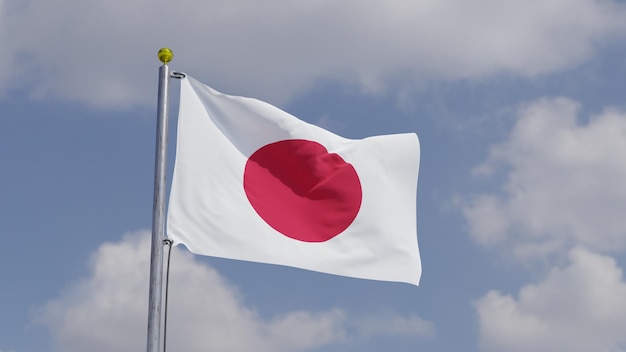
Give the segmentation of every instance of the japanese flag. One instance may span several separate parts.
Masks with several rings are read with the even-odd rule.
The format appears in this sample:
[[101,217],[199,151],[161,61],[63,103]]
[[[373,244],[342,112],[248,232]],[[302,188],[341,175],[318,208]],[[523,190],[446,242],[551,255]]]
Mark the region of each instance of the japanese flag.
[[267,103],[253,99],[222,94],[190,77],[181,80],[180,104],[176,158],[167,216],[167,236],[177,244],[183,244],[193,253],[218,257],[283,265],[349,277],[419,284],[421,266],[416,233],[416,193],[420,150],[417,136],[413,133],[370,137],[358,140],[347,139],[305,122]]

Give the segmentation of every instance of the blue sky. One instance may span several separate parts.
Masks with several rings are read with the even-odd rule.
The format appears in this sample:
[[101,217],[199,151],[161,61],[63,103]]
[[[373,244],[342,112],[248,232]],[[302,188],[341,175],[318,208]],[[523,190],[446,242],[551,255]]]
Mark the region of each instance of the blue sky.
[[[626,216],[626,45],[626,4],[622,1],[597,0],[509,1],[316,1],[304,2],[233,0],[227,2],[182,0],[177,2],[34,0],[14,2],[0,0],[0,65],[0,158],[3,189],[0,201],[3,241],[0,317],[0,352],[132,351],[145,349],[149,232],[151,219],[158,60],[155,52],[167,45],[176,52],[171,68],[185,72],[223,92],[261,98],[309,122],[350,138],[413,131],[420,136],[422,155],[417,200],[418,235],[424,272],[420,286],[345,278],[283,267],[193,256],[181,248],[174,250],[168,346],[179,351],[315,351],[626,351]],[[175,126],[178,85],[173,81],[171,118]],[[170,173],[175,154],[171,140]]]

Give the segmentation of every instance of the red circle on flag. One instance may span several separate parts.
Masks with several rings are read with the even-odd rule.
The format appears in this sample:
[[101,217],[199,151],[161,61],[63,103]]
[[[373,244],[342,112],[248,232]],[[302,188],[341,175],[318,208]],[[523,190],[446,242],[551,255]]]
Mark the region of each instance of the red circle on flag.
[[249,202],[261,218],[273,228],[287,237],[306,242],[321,242],[329,240],[344,231],[354,220],[360,209],[362,198],[362,189],[357,173],[353,166],[334,153],[329,153],[325,147],[316,142],[304,140],[284,140],[263,146],[251,155],[246,164],[244,174],[244,189]]

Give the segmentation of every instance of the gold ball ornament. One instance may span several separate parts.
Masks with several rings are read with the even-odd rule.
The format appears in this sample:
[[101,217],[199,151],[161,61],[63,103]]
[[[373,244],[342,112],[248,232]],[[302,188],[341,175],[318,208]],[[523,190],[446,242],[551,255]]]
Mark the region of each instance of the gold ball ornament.
[[164,64],[166,64],[172,60],[173,58],[173,52],[171,49],[167,48],[161,48],[158,52],[158,57],[160,61]]

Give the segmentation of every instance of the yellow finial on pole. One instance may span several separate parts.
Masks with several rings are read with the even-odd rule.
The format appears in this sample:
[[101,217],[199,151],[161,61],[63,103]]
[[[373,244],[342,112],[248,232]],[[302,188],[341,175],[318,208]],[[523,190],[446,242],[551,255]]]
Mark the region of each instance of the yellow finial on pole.
[[161,48],[158,52],[158,57],[160,61],[164,64],[166,64],[172,60],[173,58],[173,52],[171,49],[167,48]]

